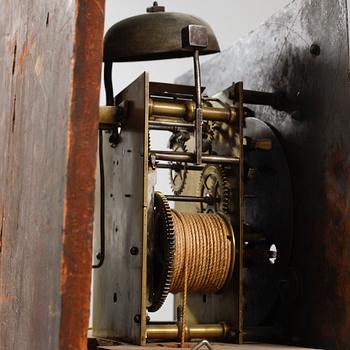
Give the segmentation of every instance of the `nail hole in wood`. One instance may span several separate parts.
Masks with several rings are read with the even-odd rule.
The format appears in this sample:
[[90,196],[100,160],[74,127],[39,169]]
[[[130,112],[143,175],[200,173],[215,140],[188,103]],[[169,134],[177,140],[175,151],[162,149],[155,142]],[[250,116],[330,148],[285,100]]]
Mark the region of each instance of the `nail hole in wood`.
[[15,127],[16,111],[16,94],[14,97],[13,106],[12,121],[12,134],[14,131]]
[[0,234],[0,255],[2,251],[2,241],[4,226],[4,213],[2,213],[1,221]]
[[15,72],[16,62],[17,46],[17,44],[15,44],[13,54],[13,61],[12,70],[12,74],[13,76]]

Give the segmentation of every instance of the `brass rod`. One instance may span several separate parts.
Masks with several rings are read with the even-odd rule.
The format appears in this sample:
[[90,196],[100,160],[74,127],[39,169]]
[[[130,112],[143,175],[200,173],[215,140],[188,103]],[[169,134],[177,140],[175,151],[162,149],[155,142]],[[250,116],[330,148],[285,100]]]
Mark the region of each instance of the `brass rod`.
[[[230,328],[226,324],[222,323],[223,324],[204,324],[194,325],[186,328],[186,341],[193,339],[223,339],[230,335]],[[179,329],[177,324],[151,324],[147,325],[146,334],[148,340],[156,339],[163,340],[177,340],[179,337]]]
[[166,197],[168,201],[180,202],[184,202],[203,203],[212,203],[213,201],[213,199],[209,197],[186,196],[168,195],[166,195]]
[[[188,122],[195,122],[196,106],[195,101],[163,101],[155,99],[151,99],[149,104],[150,108],[149,117],[159,118],[163,117],[178,118],[185,120]],[[237,117],[236,108],[227,106],[226,108],[222,108],[210,107],[203,105],[201,109],[202,110],[203,120],[214,121],[220,121],[230,123],[236,122]]]
[[100,106],[99,109],[99,120],[100,126],[104,126],[108,127],[110,125],[114,125],[118,124],[117,109],[117,107],[115,106]]
[[191,171],[203,171],[204,167],[205,166],[195,165],[186,165],[170,163],[159,163],[155,166],[159,169],[163,169],[182,170],[186,170],[184,169]]
[[192,130],[194,129],[194,125],[190,123],[171,122],[163,121],[155,121],[151,120],[150,122],[149,120],[149,129],[152,130],[159,130],[172,131],[176,131],[180,129],[187,129]]
[[178,338],[178,336],[179,330],[177,325],[176,324],[170,325],[158,324],[160,325],[147,325],[146,330],[146,337],[148,340],[151,339],[159,339],[163,340],[174,339],[174,340]]
[[[181,127],[188,128],[194,128],[193,122],[195,121],[196,109],[196,105],[194,101],[163,101],[154,99],[150,99],[149,104],[150,112],[149,114],[151,118],[161,119],[162,118],[177,118],[182,119],[188,122],[188,124],[182,123]],[[203,120],[225,122],[230,123],[235,121],[237,117],[237,113],[235,107],[219,108],[203,106],[201,108]],[[106,127],[113,126],[121,122],[118,113],[118,107],[114,106],[100,106],[99,115],[99,122],[102,127]],[[163,121],[154,120],[150,121],[150,125],[161,125],[156,123]]]
[[[192,153],[183,152],[161,151],[150,151],[150,155],[151,154],[155,155],[156,160],[165,161],[182,162],[195,163],[195,155]],[[235,157],[216,156],[202,155],[202,163],[215,164],[239,164],[239,158]]]

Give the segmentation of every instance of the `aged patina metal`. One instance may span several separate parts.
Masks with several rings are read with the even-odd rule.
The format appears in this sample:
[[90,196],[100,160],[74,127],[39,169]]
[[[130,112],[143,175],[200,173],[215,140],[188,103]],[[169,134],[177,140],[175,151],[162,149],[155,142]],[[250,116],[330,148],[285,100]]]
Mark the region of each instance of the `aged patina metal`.
[[[194,101],[182,101],[174,100],[174,101],[155,99],[150,99],[150,117],[158,118],[163,117],[170,117],[181,118],[189,122],[193,122],[195,118],[196,105]],[[211,107],[207,106],[202,107],[203,120],[218,121],[232,123],[237,120],[237,112],[235,108],[231,106],[227,106],[220,108]]]
[[[186,336],[186,341],[190,341],[192,339],[201,339],[206,338],[211,339],[224,340],[228,336],[232,336],[232,327],[225,323],[219,323],[217,324],[200,324],[194,325],[187,327],[185,332]],[[157,339],[170,340],[174,340],[178,339],[180,331],[179,326],[175,323],[173,324],[153,324],[147,325],[146,332],[148,340]]]
[[[221,295],[195,295],[189,302],[189,324],[219,323],[219,317],[232,322],[235,331],[229,336],[240,343],[252,325],[258,335],[268,328],[270,336],[282,337],[285,342],[323,347],[349,349],[350,310],[348,304],[350,280],[345,272],[350,268],[348,249],[349,228],[348,211],[350,200],[346,189],[350,183],[349,134],[348,122],[349,106],[347,76],[349,58],[348,45],[347,9],[345,0],[333,0],[325,2],[296,0],[246,41],[242,41],[205,66],[204,80],[211,95],[232,85],[232,81],[243,81],[251,90],[243,90],[243,83],[235,84],[230,96],[235,104],[235,124],[219,128],[221,133],[212,144],[215,153],[204,157],[203,161],[226,163],[234,177],[239,179],[233,192],[238,205],[232,216],[238,235],[238,257],[234,280]],[[193,132],[194,111],[198,106],[198,97],[188,112],[184,103],[169,103],[159,106],[159,114],[145,109],[144,114],[150,113],[155,128],[179,128],[180,123]],[[138,52],[131,43],[118,58],[115,47],[109,46],[112,36],[119,31],[118,23],[111,31],[106,47],[111,49],[109,61],[145,60],[159,58],[182,57],[186,54],[179,49],[181,42],[175,50],[158,51],[152,47],[146,52]],[[153,171],[157,166],[157,160],[195,163],[196,149],[186,152],[174,152],[154,151],[149,160]],[[243,270],[243,245],[259,245],[263,246],[246,252],[246,256],[267,260],[260,267],[250,271]],[[153,15],[167,16],[156,3],[138,23]],[[246,118],[243,103],[251,104],[258,119]],[[227,122],[230,118],[224,107],[222,111],[215,111],[215,119]],[[178,325],[162,325],[164,332],[179,333]],[[143,305],[137,319],[145,332],[146,328]],[[145,298],[145,273],[143,264],[141,299]],[[243,128],[247,137],[247,152],[243,158]],[[174,96],[164,91],[164,96],[180,99],[173,89]],[[188,192],[182,199],[196,199]],[[192,81],[193,72],[182,81]],[[267,257],[274,261],[275,267],[269,266]],[[196,90],[186,97],[193,100]],[[254,231],[253,225],[259,225],[261,230]],[[326,26],[330,29],[326,36],[323,30]],[[157,103],[159,95],[150,97]],[[272,91],[269,93],[260,93],[254,90]],[[271,244],[270,250],[265,249],[265,244]],[[243,237],[243,227],[249,232]],[[292,239],[293,223],[296,230]],[[240,134],[231,137],[237,129]],[[180,118],[188,122],[185,126]],[[149,185],[148,194],[153,192]],[[141,338],[146,334],[141,330]],[[275,107],[278,111],[264,105]],[[171,197],[177,201],[182,198]]]
[[[177,101],[179,100],[169,101],[169,98],[164,100],[151,98],[149,101],[149,112],[152,123],[154,126],[158,123],[162,123],[162,119],[179,118],[189,123],[185,124],[175,120],[169,126],[174,127],[179,126],[177,127],[193,128],[194,124],[189,124],[195,120],[196,105],[194,101]],[[228,122],[229,123],[234,123],[237,119],[237,112],[235,108],[231,106],[224,106],[222,108],[205,106],[202,108],[203,120]],[[111,128],[117,126],[123,121],[123,114],[119,108],[115,106],[100,106],[99,115],[100,128],[105,129]],[[163,124],[163,126],[167,126],[167,124]],[[163,123],[167,123],[165,120]]]
[[191,57],[193,53],[182,45],[182,30],[189,25],[197,25],[206,27],[208,35],[208,46],[199,52],[202,55],[216,53],[220,51],[219,45],[215,35],[211,28],[206,22],[199,18],[187,14],[159,11],[155,9],[146,14],[128,18],[117,23],[109,29],[105,37],[104,62],[124,62],[187,57]]
[[[281,285],[288,275],[293,233],[293,212],[292,208],[293,202],[291,183],[288,166],[284,151],[277,136],[269,125],[256,118],[246,118],[245,123],[244,135],[248,141],[245,154],[246,166],[253,170],[253,175],[249,177],[249,171],[246,172],[245,185],[244,218],[247,232],[258,230],[263,233],[264,241],[248,241],[245,247],[245,263],[250,266],[245,272],[245,324],[249,327],[262,325],[273,309],[276,301],[280,296]],[[259,261],[255,264],[251,264],[252,257]],[[262,147],[256,148],[259,142],[263,141]],[[270,259],[261,259],[265,255],[270,255]]]
[[[157,160],[169,161],[178,162],[182,162],[195,163],[195,154],[186,152],[161,151],[159,150],[151,150],[150,154],[155,154]],[[240,163],[240,159],[237,157],[213,156],[205,155],[201,158],[203,163],[214,164],[229,164],[236,165]]]
[[193,52],[194,69],[195,95],[194,94],[196,107],[195,112],[195,131],[194,135],[195,141],[195,149],[196,163],[200,165],[202,160],[203,146],[202,134],[203,132],[203,113],[201,108],[202,106],[202,92],[200,66],[200,51],[205,49],[208,45],[208,31],[206,27],[202,25],[195,25],[191,24],[186,27],[182,29],[182,45],[184,49],[187,49]]
[[[348,0],[308,1],[296,0],[246,38],[240,41],[211,61],[202,66],[203,83],[207,86],[207,93],[211,95],[230,86],[232,81],[243,80],[250,89],[269,91],[285,91],[289,97],[298,99],[302,120],[293,120],[288,113],[279,112],[267,107],[254,107],[256,117],[266,122],[274,128],[284,148],[291,174],[294,202],[294,228],[293,243],[289,273],[281,280],[279,301],[271,311],[277,317],[279,325],[284,325],[285,340],[291,343],[313,347],[344,350],[350,348],[350,275],[349,236],[350,228],[349,214],[350,200],[350,126],[349,122],[350,106],[348,78],[349,57],[348,32]],[[320,56],[310,55],[310,46],[314,43],[320,45],[322,51]],[[192,71],[178,81],[186,84],[192,78]]]
[[[123,125],[123,132],[120,144],[116,148],[112,148],[108,142],[104,142],[104,151],[106,194],[106,258],[102,267],[94,272],[94,291],[93,335],[99,337],[118,337],[132,343],[140,345],[145,344],[146,308],[146,293],[147,227],[147,210],[154,207],[147,202],[150,197],[147,193],[149,184],[148,153],[148,97],[148,76],[145,72],[125,90],[120,93],[117,98],[117,104],[126,100],[131,102],[128,110],[128,117]],[[139,315],[139,323],[134,322],[134,315]],[[116,301],[114,293],[118,296]]]

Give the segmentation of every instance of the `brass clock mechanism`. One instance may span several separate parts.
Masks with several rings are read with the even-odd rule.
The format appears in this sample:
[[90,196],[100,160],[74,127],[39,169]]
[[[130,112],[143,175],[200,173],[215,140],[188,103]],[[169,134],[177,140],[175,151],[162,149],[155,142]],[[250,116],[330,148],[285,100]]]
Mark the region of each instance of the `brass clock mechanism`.
[[[101,109],[100,124],[100,164],[110,170],[104,174],[101,193],[116,189],[113,195],[101,202],[102,213],[101,240],[104,262],[100,260],[94,275],[94,284],[99,287],[95,296],[94,331],[98,335],[116,338],[140,345],[157,341],[179,341],[182,345],[194,339],[205,339],[236,343],[250,340],[263,329],[271,329],[278,320],[273,311],[280,297],[278,284],[287,268],[291,237],[289,226],[291,214],[288,210],[280,211],[289,207],[291,198],[288,168],[280,142],[274,131],[265,123],[257,118],[251,109],[254,104],[271,105],[277,98],[276,94],[245,90],[241,82],[231,85],[214,97],[204,96],[201,81],[199,55],[220,51],[215,36],[206,23],[194,17],[164,12],[164,8],[155,4],[147,14],[122,21],[111,28],[105,38],[105,80],[108,106]],[[149,82],[146,72],[116,96],[113,95],[111,74],[113,62],[181,57],[193,56],[195,86]],[[161,308],[170,293],[175,295],[176,321],[159,323],[151,321],[153,313]],[[149,139],[155,131],[171,133],[167,149],[154,149]],[[172,192],[165,194],[156,190],[157,178],[163,169],[168,170]],[[116,295],[113,306],[109,306],[110,295]]]

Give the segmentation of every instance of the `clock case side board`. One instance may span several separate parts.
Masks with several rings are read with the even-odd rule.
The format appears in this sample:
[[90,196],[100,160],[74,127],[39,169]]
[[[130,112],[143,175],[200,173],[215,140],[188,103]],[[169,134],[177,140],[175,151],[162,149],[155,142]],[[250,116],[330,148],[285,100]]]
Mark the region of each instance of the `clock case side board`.
[[28,0],[4,0],[0,17],[0,32],[5,34],[0,36],[0,189],[0,349],[86,349],[89,318],[92,238],[94,206],[99,96],[101,72],[104,18],[104,0],[77,0],[73,1],[39,0],[35,2]]

